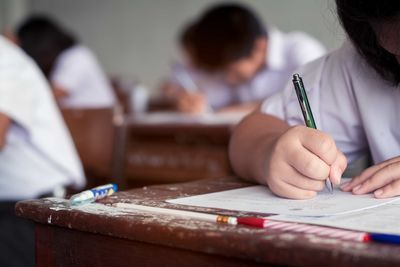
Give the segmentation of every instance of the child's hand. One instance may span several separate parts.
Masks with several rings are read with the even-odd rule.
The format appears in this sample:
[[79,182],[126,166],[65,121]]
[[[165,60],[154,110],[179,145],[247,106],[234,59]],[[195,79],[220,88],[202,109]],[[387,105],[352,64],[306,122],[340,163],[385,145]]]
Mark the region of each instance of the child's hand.
[[205,96],[203,94],[196,92],[191,92],[181,91],[178,96],[177,101],[177,110],[183,112],[195,114],[202,113],[206,111],[207,103]]
[[378,164],[366,169],[358,176],[353,178],[352,181],[341,186],[341,190],[349,192],[350,191],[355,194],[364,194],[374,192],[374,196],[377,198],[383,198],[392,197],[400,195],[400,157],[396,157]]
[[336,184],[340,183],[341,176],[347,166],[347,161],[344,155],[337,148],[333,139],[328,135],[320,131],[302,126],[297,126],[289,129],[276,140],[272,151],[267,160],[267,169],[266,180],[269,187],[275,194],[284,197],[296,199],[308,199],[314,197],[318,192],[324,188],[325,180],[330,177],[332,183]]

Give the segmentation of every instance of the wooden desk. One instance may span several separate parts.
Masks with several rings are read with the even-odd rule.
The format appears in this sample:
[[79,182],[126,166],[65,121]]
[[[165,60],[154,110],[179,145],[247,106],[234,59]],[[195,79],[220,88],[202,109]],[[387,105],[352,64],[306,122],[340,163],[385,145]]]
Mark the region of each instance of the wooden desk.
[[[345,241],[302,234],[286,233],[275,230],[256,229],[243,226],[219,225],[211,222],[187,221],[170,216],[136,212],[128,212],[100,204],[89,205],[72,210],[62,202],[52,199],[44,199],[19,202],[16,207],[17,215],[36,221],[36,244],[37,266],[200,266],[333,266],[337,267],[346,266],[398,266],[400,262],[400,246]],[[146,187],[118,193],[102,202],[109,204],[120,202],[128,202],[152,206],[173,207],[177,206],[163,202],[165,199],[243,187],[249,185],[234,178],[200,180],[188,183]],[[208,211],[201,208],[191,208],[197,211]]]
[[126,141],[118,145],[121,149],[118,161],[122,164],[117,168],[122,172],[116,176],[123,178],[118,184],[126,183],[128,187],[154,184],[178,182],[207,178],[225,177],[233,174],[228,159],[228,145],[232,129],[242,116],[236,114],[193,116],[176,113],[151,113],[147,114],[126,117],[124,124],[120,131],[118,140]]

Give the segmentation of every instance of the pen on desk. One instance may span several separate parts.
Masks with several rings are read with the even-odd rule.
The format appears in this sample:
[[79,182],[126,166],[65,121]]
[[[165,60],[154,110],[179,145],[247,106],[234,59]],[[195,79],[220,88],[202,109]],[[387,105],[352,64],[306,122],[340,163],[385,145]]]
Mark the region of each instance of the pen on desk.
[[112,206],[127,210],[148,212],[153,213],[179,217],[183,219],[191,220],[193,219],[223,224],[237,225],[241,225],[259,228],[263,228],[273,230],[288,231],[307,234],[314,234],[320,236],[350,241],[365,242],[369,242],[369,234],[362,232],[324,227],[308,224],[304,224],[288,222],[276,221],[261,217],[240,217],[230,216],[211,214],[200,212],[189,211],[167,208],[153,207],[130,203],[116,203]]
[[400,244],[400,235],[385,234],[373,233],[369,233],[368,236],[369,240],[382,243],[395,244]]
[[79,193],[72,196],[71,197],[69,201],[72,206],[85,204],[94,202],[99,199],[104,198],[111,195],[115,192],[116,192],[118,188],[116,184],[108,184],[100,186],[99,186]]
[[168,215],[175,216],[188,219],[196,219],[213,222],[235,225],[243,225],[250,226],[258,228],[265,228],[269,220],[265,218],[253,217],[240,217],[230,216],[211,214],[200,212],[182,210],[167,208],[154,207],[141,205],[130,203],[114,203],[113,206],[125,209],[132,210],[149,212]]
[[174,216],[191,219],[198,219],[200,220],[221,223],[235,225],[237,224],[237,219],[236,217],[221,215],[210,214],[206,213],[189,211],[173,209],[147,206],[130,203],[117,203],[112,206],[127,209],[149,212]]
[[240,224],[251,226],[259,228],[264,228],[264,218],[248,217],[238,217],[221,215],[211,214],[200,212],[182,210],[167,208],[154,207],[141,205],[130,203],[116,203],[112,205],[124,209],[149,212],[168,215],[175,216],[187,219],[195,219],[212,222],[235,225]]
[[[306,126],[310,128],[317,129],[315,121],[312,112],[308,99],[302,79],[299,74],[294,74],[293,76],[293,80],[292,80],[296,93],[300,106],[305,122]],[[333,187],[331,182],[329,178],[327,178],[325,182],[329,192],[333,193]]]

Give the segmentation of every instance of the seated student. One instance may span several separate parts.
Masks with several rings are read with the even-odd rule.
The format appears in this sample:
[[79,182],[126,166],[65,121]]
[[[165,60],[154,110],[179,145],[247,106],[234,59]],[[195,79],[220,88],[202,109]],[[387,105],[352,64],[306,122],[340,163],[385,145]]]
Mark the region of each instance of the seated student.
[[20,25],[17,31],[17,39],[19,44],[24,51],[34,59],[50,82],[52,86],[54,94],[57,100],[62,108],[97,108],[112,107],[115,102],[114,94],[110,83],[95,56],[89,49],[78,42],[75,37],[70,34],[49,18],[42,16],[34,16],[29,18]]
[[324,54],[325,50],[319,42],[302,32],[292,32],[286,34],[271,26],[266,27],[253,11],[239,4],[220,4],[205,11],[200,18],[186,27],[180,37],[180,41],[186,63],[174,67],[170,78],[162,86],[162,90],[166,98],[175,103],[178,110],[186,112],[201,112],[207,107],[216,110],[240,110],[249,111],[256,107],[262,100],[283,88],[288,76],[298,67]]
[[385,198],[400,195],[400,129],[398,125],[400,118],[400,1],[396,0],[379,1],[371,0],[336,0],[338,15],[349,39],[341,48],[301,68],[298,72],[303,77],[309,100],[319,131],[305,126],[293,86],[290,82],[284,91],[266,100],[259,109],[243,120],[234,133],[230,146],[230,158],[234,169],[241,177],[267,185],[276,194],[283,197],[298,199],[312,198],[323,188],[325,179],[329,176],[334,184],[339,184],[347,163],[351,164],[360,157],[367,153],[371,154],[374,165],[353,178],[350,183],[342,185],[341,189],[356,194],[373,193],[376,198]]
[[17,201],[27,199],[49,196],[61,196],[63,187],[71,186],[80,189],[85,183],[82,167],[72,142],[47,83],[41,72],[30,58],[17,47],[0,35],[0,227],[0,266],[34,266],[34,232],[31,224],[15,216],[14,206]]

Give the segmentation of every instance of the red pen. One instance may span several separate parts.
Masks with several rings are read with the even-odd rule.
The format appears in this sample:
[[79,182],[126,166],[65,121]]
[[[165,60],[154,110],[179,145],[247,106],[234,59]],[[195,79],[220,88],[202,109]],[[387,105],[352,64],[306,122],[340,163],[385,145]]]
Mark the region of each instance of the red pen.
[[267,218],[253,217],[238,217],[222,215],[209,214],[205,213],[173,209],[156,207],[145,206],[132,203],[115,203],[113,206],[127,210],[132,210],[163,214],[173,216],[182,217],[180,218],[202,220],[224,224],[248,226],[258,228],[266,228],[274,230],[296,232],[306,234],[311,234],[324,237],[334,238],[351,241],[364,242],[368,242],[370,239],[370,235],[366,233],[327,227],[300,223],[278,221]]
[[245,225],[260,228],[265,228],[268,221],[269,220],[264,218],[250,217],[238,217],[237,219],[237,223],[241,225]]

